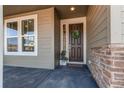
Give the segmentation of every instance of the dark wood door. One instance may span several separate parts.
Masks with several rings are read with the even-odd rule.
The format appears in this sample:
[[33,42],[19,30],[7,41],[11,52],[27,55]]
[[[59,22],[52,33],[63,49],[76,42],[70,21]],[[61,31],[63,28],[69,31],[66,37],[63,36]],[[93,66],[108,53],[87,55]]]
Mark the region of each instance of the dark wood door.
[[69,61],[71,61],[74,62],[72,61],[77,62],[82,62],[83,60],[83,23],[78,23],[80,24],[69,24]]

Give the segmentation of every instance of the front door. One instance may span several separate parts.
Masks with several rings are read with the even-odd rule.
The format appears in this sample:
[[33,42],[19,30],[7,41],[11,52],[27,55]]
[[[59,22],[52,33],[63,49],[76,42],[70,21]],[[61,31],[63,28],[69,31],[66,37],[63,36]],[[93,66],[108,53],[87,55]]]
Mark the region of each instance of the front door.
[[74,62],[83,62],[83,23],[80,23],[76,24],[69,24],[69,61]]

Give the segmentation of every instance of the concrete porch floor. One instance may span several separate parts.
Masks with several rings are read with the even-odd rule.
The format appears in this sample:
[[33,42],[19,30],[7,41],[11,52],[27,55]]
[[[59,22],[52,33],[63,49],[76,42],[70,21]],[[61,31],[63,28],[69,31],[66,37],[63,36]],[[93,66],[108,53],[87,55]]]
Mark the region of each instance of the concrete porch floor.
[[85,65],[81,68],[60,67],[54,70],[50,70],[40,69],[30,68],[16,67],[4,66],[4,73],[3,80],[4,78],[3,87],[6,88],[98,88],[98,87],[89,70],[87,66]]

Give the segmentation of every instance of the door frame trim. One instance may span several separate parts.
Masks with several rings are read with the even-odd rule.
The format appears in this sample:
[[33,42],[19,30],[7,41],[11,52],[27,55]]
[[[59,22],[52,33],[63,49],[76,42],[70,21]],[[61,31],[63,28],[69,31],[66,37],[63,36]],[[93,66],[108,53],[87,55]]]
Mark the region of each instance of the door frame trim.
[[[87,60],[86,51],[86,17],[78,17],[78,18],[64,19],[60,21],[61,23],[60,22],[61,27],[60,25],[61,29],[61,33],[60,37],[61,43],[61,49],[60,53],[63,49],[63,24],[67,25],[66,26],[66,51],[67,51],[66,55],[69,59],[69,24],[83,23],[83,61],[84,59],[83,64],[86,64],[86,58]],[[67,63],[71,63],[73,62],[69,62]],[[81,63],[83,62],[78,62]]]

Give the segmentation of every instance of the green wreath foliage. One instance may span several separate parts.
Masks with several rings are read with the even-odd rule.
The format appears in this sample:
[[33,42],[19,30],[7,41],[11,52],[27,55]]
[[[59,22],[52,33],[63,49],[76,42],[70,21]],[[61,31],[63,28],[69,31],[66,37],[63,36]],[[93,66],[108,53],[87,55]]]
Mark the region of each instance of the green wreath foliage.
[[72,38],[77,39],[78,39],[80,35],[79,31],[73,31],[72,34]]

